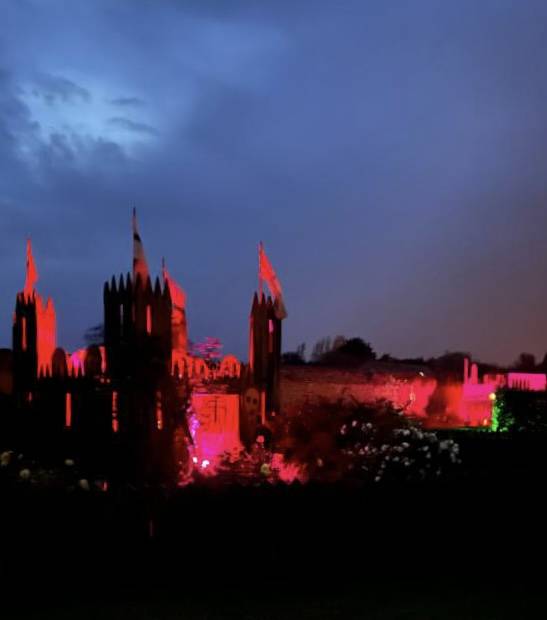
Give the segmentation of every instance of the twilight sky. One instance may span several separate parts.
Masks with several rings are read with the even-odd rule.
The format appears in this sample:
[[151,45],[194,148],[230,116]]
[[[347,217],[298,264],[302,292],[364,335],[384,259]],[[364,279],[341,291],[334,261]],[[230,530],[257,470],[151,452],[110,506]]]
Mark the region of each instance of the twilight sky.
[[159,274],[161,255],[187,292],[190,337],[219,336],[227,351],[246,357],[249,307],[256,282],[256,244],[261,238],[284,287],[289,317],[284,324],[285,349],[329,335],[362,336],[381,353],[409,356],[440,354],[446,350],[467,350],[486,361],[511,362],[523,350],[542,356],[547,350],[547,4],[544,0],[372,1],[314,1],[36,0],[0,0],[0,346],[8,346],[15,295],[23,286],[25,237],[31,235],[40,276],[39,291],[55,299],[60,344],[70,350],[82,344],[84,330],[102,320],[102,284],[108,277],[131,267],[130,212],[136,205],[149,264]]

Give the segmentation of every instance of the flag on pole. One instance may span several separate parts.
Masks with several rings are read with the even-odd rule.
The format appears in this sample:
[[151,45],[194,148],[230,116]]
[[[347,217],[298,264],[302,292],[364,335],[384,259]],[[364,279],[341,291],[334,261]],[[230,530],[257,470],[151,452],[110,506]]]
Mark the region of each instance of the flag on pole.
[[186,295],[183,289],[176,281],[172,279],[166,267],[165,260],[164,258],[162,261],[162,273],[164,281],[169,288],[171,299],[173,306],[180,309],[184,309],[186,304]]
[[27,241],[26,254],[26,276],[24,290],[25,295],[31,296],[34,290],[36,281],[38,280],[38,274],[34,260],[32,252],[31,239],[30,241],[30,237]]
[[136,282],[137,275],[140,275],[144,285],[149,277],[149,271],[144,249],[138,230],[137,224],[136,209],[133,209],[133,216],[132,220],[133,230],[133,277]]
[[274,300],[274,308],[276,317],[281,320],[288,316],[284,303],[281,285],[271,263],[264,250],[262,242],[259,243],[259,278],[267,283],[269,289]]

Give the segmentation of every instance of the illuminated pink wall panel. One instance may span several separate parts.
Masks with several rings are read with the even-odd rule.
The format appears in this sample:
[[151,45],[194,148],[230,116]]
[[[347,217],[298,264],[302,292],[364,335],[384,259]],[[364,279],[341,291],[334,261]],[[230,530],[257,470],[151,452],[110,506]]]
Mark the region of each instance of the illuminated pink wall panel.
[[192,396],[192,406],[195,413],[196,424],[193,435],[195,446],[195,456],[200,464],[205,460],[212,461],[224,452],[230,452],[241,449],[239,438],[239,394],[218,394],[203,392],[195,392]]
[[547,387],[547,375],[540,373],[528,373],[513,372],[508,373],[507,380],[508,387],[512,389],[517,389],[533,391],[545,391]]

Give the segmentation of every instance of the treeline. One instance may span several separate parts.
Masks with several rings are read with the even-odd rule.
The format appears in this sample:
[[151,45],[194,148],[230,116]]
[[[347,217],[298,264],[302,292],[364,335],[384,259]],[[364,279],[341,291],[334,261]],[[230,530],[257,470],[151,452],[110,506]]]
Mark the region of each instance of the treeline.
[[465,357],[478,363],[481,374],[488,373],[501,373],[509,371],[547,373],[547,353],[539,363],[533,354],[527,353],[521,353],[512,365],[506,366],[491,363],[481,362],[473,358],[469,352],[457,351],[448,351],[438,357],[429,357],[401,358],[388,354],[378,355],[370,343],[359,337],[346,337],[342,335],[338,335],[333,338],[327,337],[322,338],[315,343],[308,357],[306,343],[302,343],[293,351],[289,351],[283,354],[282,361],[284,365],[301,365],[358,366],[369,362],[422,366],[432,371],[436,376],[445,380],[461,380]]
[[328,337],[320,339],[314,346],[309,361],[306,357],[306,343],[299,345],[295,351],[283,353],[282,360],[285,365],[302,365],[307,363],[339,366],[344,365],[356,365],[377,359],[377,354],[369,343],[358,337],[349,338],[339,335],[332,339]]

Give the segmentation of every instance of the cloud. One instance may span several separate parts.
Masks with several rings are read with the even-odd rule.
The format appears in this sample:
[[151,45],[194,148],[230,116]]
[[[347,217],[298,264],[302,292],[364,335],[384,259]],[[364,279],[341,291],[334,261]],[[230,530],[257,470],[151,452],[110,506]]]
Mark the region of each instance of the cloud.
[[117,127],[133,132],[157,136],[160,133],[153,127],[144,123],[136,122],[124,117],[112,117],[107,120],[108,124]]
[[8,342],[13,295],[23,280],[25,235],[32,234],[41,274],[40,288],[55,296],[61,345],[74,349],[86,327],[101,321],[101,281],[130,266],[129,210],[136,204],[151,266],[164,254],[188,293],[191,338],[219,335],[228,349],[244,356],[249,298],[256,279],[256,241],[262,237],[285,289],[290,315],[284,334],[286,347],[338,332],[365,337],[379,350],[404,355],[434,354],[452,346],[505,362],[527,348],[541,358],[547,346],[544,312],[547,302],[547,250],[542,231],[547,230],[545,163],[547,156],[547,41],[543,33],[547,4],[531,0],[523,7],[505,0],[463,0],[457,3],[377,3],[348,0],[340,11],[327,2],[128,2],[65,3],[13,2],[3,13],[2,58],[11,71],[0,76],[0,251],[3,263],[0,286],[0,345]]
[[136,106],[136,107],[141,106],[145,104],[144,100],[137,97],[119,97],[121,98],[116,98],[108,100],[110,104],[123,107]]
[[67,78],[57,75],[41,74],[36,79],[31,89],[33,96],[41,98],[50,105],[60,102],[65,103],[89,102],[91,99],[91,93],[86,89]]

